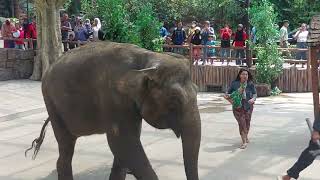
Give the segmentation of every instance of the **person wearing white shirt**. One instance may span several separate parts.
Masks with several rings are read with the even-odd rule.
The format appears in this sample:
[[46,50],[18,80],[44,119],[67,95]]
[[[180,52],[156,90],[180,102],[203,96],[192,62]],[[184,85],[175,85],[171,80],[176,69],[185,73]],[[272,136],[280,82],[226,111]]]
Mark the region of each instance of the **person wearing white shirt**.
[[[307,29],[307,25],[304,23],[302,23],[301,26],[294,36],[294,37],[297,41],[297,48],[302,49],[308,48],[307,47],[307,38],[309,33]],[[306,60],[306,52],[304,51],[298,51],[296,57],[297,60],[303,59],[301,60]]]
[[101,28],[101,22],[99,18],[95,18],[94,20],[93,33],[93,40],[96,41],[100,38],[99,37],[98,34],[99,36],[99,31]]

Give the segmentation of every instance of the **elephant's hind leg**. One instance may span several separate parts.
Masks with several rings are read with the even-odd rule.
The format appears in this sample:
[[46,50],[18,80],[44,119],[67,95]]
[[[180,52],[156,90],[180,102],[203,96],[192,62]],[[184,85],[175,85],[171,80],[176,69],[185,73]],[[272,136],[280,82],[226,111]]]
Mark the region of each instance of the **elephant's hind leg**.
[[58,142],[59,153],[59,157],[57,161],[57,165],[58,180],[73,180],[72,167],[72,158],[74,153],[74,149],[76,141],[76,137],[70,134],[70,133],[59,119],[53,119],[51,122],[57,142]]

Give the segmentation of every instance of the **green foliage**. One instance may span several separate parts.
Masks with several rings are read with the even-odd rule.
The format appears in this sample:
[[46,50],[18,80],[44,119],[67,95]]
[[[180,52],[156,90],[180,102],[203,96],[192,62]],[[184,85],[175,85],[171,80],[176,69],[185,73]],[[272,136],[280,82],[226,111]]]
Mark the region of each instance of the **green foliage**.
[[207,20],[214,21],[215,25],[222,26],[227,22],[234,25],[243,21],[244,16],[246,11],[243,7],[243,3],[233,0],[173,0],[148,0],[152,5],[158,17],[162,20],[167,20],[168,22],[172,22],[176,20],[189,21],[196,20],[200,22]]
[[73,2],[73,0],[66,0],[66,1],[63,6],[64,9],[66,9],[70,8]]
[[271,94],[272,96],[276,96],[281,94],[283,92],[277,87],[276,87],[272,89]]
[[281,21],[285,19],[290,21],[291,27],[299,27],[299,24],[304,23],[309,23],[310,20],[313,15],[318,14],[319,14],[320,10],[320,0],[280,0],[282,1],[276,0],[271,0],[269,1],[275,5],[275,9],[278,13],[278,22],[283,22]]
[[135,20],[136,31],[137,31],[140,38],[142,47],[152,50],[159,50],[159,41],[155,41],[159,36],[159,30],[161,26],[160,22],[159,22],[153,14],[152,6],[149,4],[145,4],[147,5],[142,6]]
[[259,42],[259,44],[254,46],[255,51],[257,51],[257,58],[258,58],[256,66],[257,73],[256,75],[256,79],[258,83],[263,83],[272,84],[280,74],[282,72],[283,64],[283,60],[277,48],[278,47],[276,42],[279,36],[278,33],[277,26],[275,25],[276,15],[274,11],[273,6],[266,0],[262,0],[258,3],[255,3],[249,10],[250,21],[252,25],[256,27],[257,31],[256,35]]
[[93,7],[90,0],[82,0],[82,9],[87,13],[86,18],[92,19],[96,17],[101,18],[103,30],[106,34],[106,39],[117,42],[125,42],[135,44],[141,47],[151,50],[158,50],[160,45],[156,39],[159,38],[159,30],[161,26],[160,22],[158,20],[154,14],[151,4],[133,0],[129,3],[125,0],[96,0],[97,7]]

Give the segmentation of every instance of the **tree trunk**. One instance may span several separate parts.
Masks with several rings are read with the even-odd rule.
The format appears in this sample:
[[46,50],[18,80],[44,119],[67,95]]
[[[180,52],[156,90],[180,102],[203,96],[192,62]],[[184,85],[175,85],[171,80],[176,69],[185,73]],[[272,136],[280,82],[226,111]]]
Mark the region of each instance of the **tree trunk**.
[[41,80],[42,76],[55,61],[57,61],[58,57],[62,55],[62,44],[61,40],[60,19],[60,15],[59,10],[60,8],[66,0],[49,0],[51,1],[43,0],[35,0],[36,11],[37,15],[37,45],[38,51],[35,60],[33,74],[29,79],[36,80]]

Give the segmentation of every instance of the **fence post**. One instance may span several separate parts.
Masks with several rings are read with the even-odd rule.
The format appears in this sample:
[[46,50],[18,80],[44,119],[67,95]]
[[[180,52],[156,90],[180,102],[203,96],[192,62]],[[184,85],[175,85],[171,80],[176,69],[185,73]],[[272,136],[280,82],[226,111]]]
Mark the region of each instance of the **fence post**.
[[319,89],[318,69],[317,52],[317,47],[311,47],[310,49],[311,65],[311,69],[312,87],[313,96],[314,110],[314,116],[315,120],[319,120]]
[[29,40],[30,48],[33,50],[34,49],[33,44],[33,39],[31,38],[27,39]]
[[190,48],[189,52],[190,60],[190,75],[192,78],[192,73],[193,59],[193,45],[194,44],[190,43],[189,48]]
[[307,57],[307,71],[309,71],[311,63],[311,49],[312,48],[308,47],[308,51],[306,52],[308,56]]

